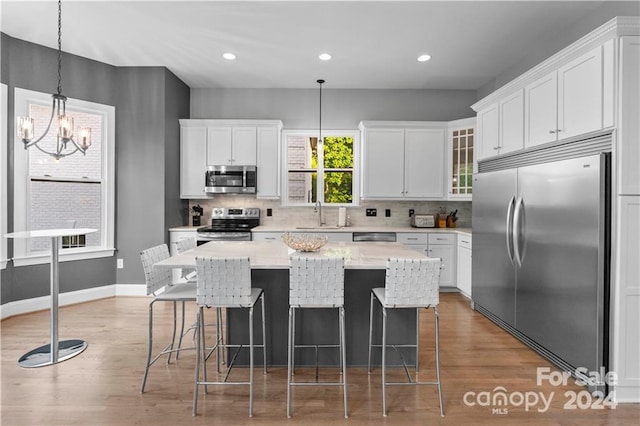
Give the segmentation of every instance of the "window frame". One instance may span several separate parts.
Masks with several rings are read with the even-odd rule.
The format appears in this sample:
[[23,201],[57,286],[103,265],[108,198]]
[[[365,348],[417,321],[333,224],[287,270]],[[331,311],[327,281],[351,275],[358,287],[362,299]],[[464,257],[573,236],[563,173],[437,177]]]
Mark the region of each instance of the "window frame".
[[[318,198],[322,194],[322,204],[326,206],[337,207],[355,207],[359,206],[360,194],[360,130],[324,130],[323,128],[322,133],[323,137],[349,137],[353,138],[353,152],[352,203],[337,203],[325,204],[324,199],[324,193],[318,190]],[[281,183],[281,205],[284,207],[303,207],[314,206],[316,203],[288,203],[289,198],[288,177],[289,172],[287,155],[288,151],[288,136],[318,137],[318,130],[298,129],[285,129],[282,131],[281,144],[282,160]],[[318,169],[324,171],[324,165]],[[320,175],[317,182],[321,183]]]
[[[59,258],[61,262],[114,256],[115,249],[114,245],[115,225],[115,106],[68,98],[67,109],[102,115],[103,135],[101,158],[102,162],[101,193],[101,245],[83,248],[60,249]],[[28,231],[30,224],[30,196],[29,153],[33,148],[25,149],[22,141],[14,133],[14,231]],[[31,103],[51,107],[51,94],[33,91],[19,88],[15,88],[14,95],[14,117],[27,116]],[[50,259],[50,251],[30,253],[27,239],[14,239],[13,261],[15,266],[22,266],[48,263]],[[82,155],[78,153],[73,155]]]
[[7,240],[4,236],[7,232],[7,219],[8,215],[7,194],[7,167],[8,131],[7,123],[8,119],[8,86],[3,83],[0,86],[0,138],[2,149],[0,149],[0,270],[6,269],[8,253],[8,245]]

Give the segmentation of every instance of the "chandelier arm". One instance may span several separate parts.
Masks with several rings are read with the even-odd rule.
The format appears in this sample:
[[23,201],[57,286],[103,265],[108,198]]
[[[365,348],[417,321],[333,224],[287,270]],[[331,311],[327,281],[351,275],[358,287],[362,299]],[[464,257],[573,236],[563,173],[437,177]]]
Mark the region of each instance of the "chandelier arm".
[[[68,154],[67,155],[69,155],[77,151],[81,151],[84,155],[86,151],[86,149],[84,149],[77,143],[76,142],[73,137],[68,139],[72,142],[76,149],[72,152]],[[66,155],[62,155],[65,156],[67,156]]]
[[[40,137],[37,139],[27,143],[25,143],[25,149],[35,145],[37,147],[42,150],[43,149],[39,148],[37,144],[47,135],[51,127],[56,110],[55,105],[56,107],[56,99],[54,98],[52,102],[52,107],[51,116],[48,123],[47,127]],[[47,151],[42,151],[45,152]]]

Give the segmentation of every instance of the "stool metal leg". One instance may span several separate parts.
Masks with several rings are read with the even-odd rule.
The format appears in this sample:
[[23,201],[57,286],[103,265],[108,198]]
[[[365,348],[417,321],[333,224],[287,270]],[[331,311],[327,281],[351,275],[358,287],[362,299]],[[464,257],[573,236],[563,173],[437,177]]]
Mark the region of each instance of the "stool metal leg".
[[264,292],[261,295],[261,305],[262,325],[263,359],[263,374],[267,374],[267,366],[266,359],[267,355],[266,348],[266,314],[265,307]]
[[192,415],[195,416],[197,415],[197,411],[198,391],[200,371],[200,363],[202,362],[201,345],[201,335],[200,331],[201,323],[202,307],[198,307],[197,316],[195,328],[194,332],[196,340],[196,358],[194,387],[194,391],[193,408]]
[[249,382],[249,417],[253,417],[253,394],[254,372],[254,331],[253,316],[254,310],[253,306],[249,308],[249,343],[250,359]]
[[153,342],[153,305],[155,301],[152,301],[149,305],[149,310],[148,333],[148,353],[146,365],[141,388],[141,393],[144,393],[150,365],[152,352]]
[[442,389],[440,371],[439,343],[439,316],[438,312],[437,307],[434,306],[435,328],[435,334],[436,358],[436,365],[437,381],[438,391],[440,410],[441,417],[444,417],[444,413],[442,393]]
[[382,336],[382,388],[383,410],[383,414],[386,418],[387,415],[386,398],[386,351],[387,317],[387,312],[384,306],[382,306],[383,323]]
[[373,292],[371,292],[370,297],[370,305],[369,328],[369,334],[368,357],[368,367],[367,371],[369,375],[371,372],[371,367],[372,345],[372,338],[373,316],[374,296]]
[[415,368],[415,372],[418,373],[419,371],[419,331],[420,317],[419,319],[420,313],[420,308],[416,308],[416,337]]
[[167,364],[170,364],[172,353],[175,346],[175,340],[177,325],[177,302],[173,300],[173,326],[172,337],[168,355],[167,358]]
[[[182,349],[182,342],[184,333],[185,319],[185,301],[182,301],[181,305],[182,305],[181,326],[178,343],[178,349]],[[175,357],[177,361],[178,360],[180,352],[180,350],[178,350]]]
[[345,325],[345,312],[344,307],[341,306],[339,309],[340,323],[340,347],[342,363],[343,375],[343,387],[344,409],[344,414],[345,418],[348,418],[348,411],[347,388],[347,382],[346,359],[346,348]]
[[293,307],[289,307],[288,334],[288,372],[287,395],[287,417],[290,418],[291,416],[291,387],[293,368],[293,342],[294,344],[293,329],[294,317],[295,311]]

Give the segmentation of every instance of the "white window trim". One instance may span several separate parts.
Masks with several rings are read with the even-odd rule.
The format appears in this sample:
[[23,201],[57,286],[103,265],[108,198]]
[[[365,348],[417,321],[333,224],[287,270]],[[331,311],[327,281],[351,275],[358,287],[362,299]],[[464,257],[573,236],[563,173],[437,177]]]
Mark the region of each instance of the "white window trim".
[[[352,195],[353,199],[352,203],[333,203],[329,206],[336,207],[356,207],[359,205],[360,195],[360,133],[358,130],[323,130],[322,131],[323,136],[344,136],[353,138],[353,153],[354,157],[353,174],[353,190]],[[281,179],[282,185],[281,196],[281,203],[282,207],[298,207],[313,206],[315,203],[300,203],[292,204],[288,203],[288,186],[287,137],[290,135],[299,135],[307,137],[318,137],[318,130],[306,130],[284,129],[282,133],[281,141],[282,145],[282,158]]]
[[[60,251],[59,257],[61,262],[113,256],[115,250],[114,245],[115,223],[115,107],[107,105],[73,99],[68,98],[67,105],[69,109],[102,114],[104,123],[102,148],[103,170],[101,205],[102,212],[101,235],[102,246],[76,249],[64,249]],[[27,231],[30,221],[27,203],[30,198],[29,193],[28,161],[31,148],[25,150],[23,142],[14,135],[14,232]],[[15,88],[14,116],[28,116],[28,105],[33,104],[40,104],[51,108],[51,94],[32,91],[19,88]],[[49,253],[27,254],[28,239],[15,239],[13,261],[15,266],[22,266],[48,263],[50,259]]]
[[0,145],[2,148],[0,150],[0,237],[0,269],[5,269],[7,264],[8,248],[7,238],[3,236],[7,233],[7,219],[8,215],[7,196],[7,153],[8,145],[7,141],[8,135],[7,119],[8,113],[8,87],[4,84],[0,84]]

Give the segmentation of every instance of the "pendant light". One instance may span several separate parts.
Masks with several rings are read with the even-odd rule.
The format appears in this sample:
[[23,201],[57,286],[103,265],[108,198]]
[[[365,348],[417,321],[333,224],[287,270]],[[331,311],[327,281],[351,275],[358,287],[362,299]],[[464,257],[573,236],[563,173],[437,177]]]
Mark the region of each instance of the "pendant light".
[[[61,76],[62,55],[61,44],[61,0],[58,0],[58,37],[57,70],[58,82],[57,93],[53,94],[52,109],[48,125],[42,135],[34,140],[34,119],[31,117],[17,117],[17,123],[16,132],[24,144],[25,149],[34,146],[44,153],[53,157],[57,160],[78,152],[85,154],[87,149],[91,146],[91,128],[79,128],[76,136],[73,118],[66,113],[66,97],[62,95]],[[39,145],[48,133],[54,121],[54,116],[57,129],[56,142],[55,150],[50,151]],[[67,145],[71,142],[70,146]]]
[[320,79],[316,81],[319,85],[319,128],[318,145],[321,146],[323,142],[322,135],[322,84],[326,82],[324,81],[326,80]]

